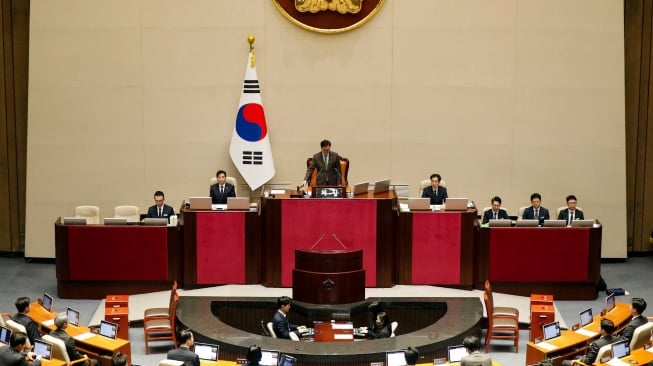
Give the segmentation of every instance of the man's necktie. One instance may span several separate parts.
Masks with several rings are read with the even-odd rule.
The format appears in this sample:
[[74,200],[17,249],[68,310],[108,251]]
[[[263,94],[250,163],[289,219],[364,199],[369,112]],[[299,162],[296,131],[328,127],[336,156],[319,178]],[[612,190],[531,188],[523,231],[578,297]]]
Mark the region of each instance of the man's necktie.
[[162,209],[160,206],[158,209],[158,216],[161,217],[162,217]]
[[534,219],[539,219],[539,209],[536,209],[534,212]]
[[220,188],[220,193],[221,195],[224,194],[224,185],[221,185]]
[[498,215],[497,212],[494,212],[494,218],[495,220],[498,219]]
[[569,213],[569,220],[568,225],[571,226],[571,224],[574,219],[574,213],[575,212],[571,211]]
[[328,155],[324,155],[324,161],[325,167],[328,167]]

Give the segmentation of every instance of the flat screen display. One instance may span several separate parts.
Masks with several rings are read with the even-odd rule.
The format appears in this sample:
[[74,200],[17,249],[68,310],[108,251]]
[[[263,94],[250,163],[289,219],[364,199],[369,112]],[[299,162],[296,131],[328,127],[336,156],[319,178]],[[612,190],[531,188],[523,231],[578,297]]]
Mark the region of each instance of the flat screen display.
[[42,304],[43,308],[49,312],[53,311],[52,310],[53,302],[53,297],[46,293],[44,293],[43,298]]
[[110,338],[115,340],[117,338],[117,334],[118,328],[117,324],[101,320],[101,322],[99,330],[99,334],[105,337]]
[[449,346],[448,349],[448,354],[449,362],[459,362],[461,361],[463,357],[467,356],[468,354],[467,350],[464,345],[458,345],[454,346]]
[[3,326],[0,326],[0,343],[2,343],[8,345],[9,345],[10,342],[11,330]]
[[593,309],[589,308],[579,313],[581,314],[580,315],[580,326],[583,327],[588,325],[592,323],[593,321],[593,317],[592,310]]
[[625,341],[620,341],[613,344],[612,345],[612,350],[613,358],[622,358],[630,355],[629,341],[627,340],[623,340]]
[[608,312],[615,308],[615,294],[612,294],[607,297],[606,298],[606,312]]
[[199,359],[203,360],[212,361],[218,361],[219,346],[214,344],[210,344],[195,342],[194,345],[194,352],[198,355]]
[[546,324],[542,325],[543,329],[544,340],[547,341],[556,337],[560,336],[560,331],[559,322],[554,322]]
[[261,350],[262,355],[261,362],[260,360],[259,365],[268,366],[277,366],[279,357],[279,351],[270,350],[264,349]]
[[34,346],[33,350],[37,355],[41,356],[41,358],[49,360],[51,359],[52,346],[48,343],[40,340],[35,340],[34,342]]
[[405,354],[403,350],[398,350],[396,351],[390,351],[386,353],[386,366],[404,366],[407,364],[405,358]]
[[71,325],[75,326],[79,326],[79,322],[80,314],[79,312],[73,309],[69,308],[67,308],[66,314],[68,319],[68,323]]

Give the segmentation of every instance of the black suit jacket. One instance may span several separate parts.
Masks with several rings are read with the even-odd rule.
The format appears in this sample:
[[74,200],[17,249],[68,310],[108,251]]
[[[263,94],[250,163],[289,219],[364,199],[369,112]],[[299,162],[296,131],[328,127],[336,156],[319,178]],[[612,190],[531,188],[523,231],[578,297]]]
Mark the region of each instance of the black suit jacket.
[[84,357],[77,349],[74,339],[69,335],[67,334],[65,330],[56,329],[52,331],[51,330],[50,335],[63,341],[66,347],[66,350],[71,361],[73,361]]
[[[568,208],[561,211],[556,219],[560,220],[564,220],[568,222],[569,214],[569,209]],[[582,211],[577,209],[574,212],[574,220],[584,220],[584,215]]]
[[39,331],[39,326],[27,315],[22,313],[18,313],[14,315],[13,320],[25,327],[27,334],[31,344],[33,345],[35,340],[41,338]]
[[165,204],[163,206],[162,212],[162,216],[158,216],[158,207],[155,205],[149,207],[147,214],[147,218],[168,218],[173,215],[175,214],[174,211],[173,207]]
[[0,365],[5,366],[40,366],[40,360],[35,360],[32,364],[28,363],[25,357],[25,354],[18,352],[13,348],[7,345],[3,345],[5,346],[0,346]]
[[317,169],[316,181],[315,185],[330,185],[334,186],[338,185],[342,185],[341,181],[342,173],[340,170],[340,157],[336,152],[330,151],[329,154],[328,164],[325,165],[322,152],[314,154],[308,168],[307,169],[304,180],[309,182],[313,170]]
[[[493,219],[494,211],[491,209],[488,210],[483,213],[482,224],[485,224],[489,222],[489,220]],[[500,208],[497,217],[497,219],[509,219],[509,217],[506,210]]]
[[624,330],[621,335],[619,339],[620,341],[625,340],[631,341],[635,330],[638,327],[647,323],[649,321],[644,316],[640,315],[639,316],[632,318],[631,322],[630,323]]
[[432,190],[434,189],[430,186],[424,188],[422,194],[421,198],[430,198],[430,205],[442,205],[448,197],[447,191],[446,187],[439,186],[437,190],[437,194]]
[[199,356],[185,346],[180,346],[179,348],[175,349],[169,351],[167,355],[167,359],[179,361],[183,361],[184,365],[193,366],[199,366],[200,364]]
[[544,220],[548,220],[550,219],[549,212],[546,208],[540,206],[539,211],[539,218],[534,217],[534,210],[532,206],[531,206],[526,209],[525,210],[522,216],[522,219],[539,219],[540,224],[542,224]]
[[289,323],[287,316],[285,316],[278,311],[273,315],[273,328],[277,338],[286,339],[290,339],[290,331],[297,331],[297,326]]
[[601,337],[595,341],[591,343],[589,349],[587,353],[581,360],[582,362],[587,364],[591,364],[595,362],[600,348],[606,345],[611,344],[617,341],[618,339],[617,337],[610,335],[606,335]]
[[382,328],[381,328],[376,332],[371,332],[373,331],[368,332],[367,337],[367,338],[371,339],[375,339],[390,338],[392,333],[391,327],[392,326],[388,325]]
[[236,197],[234,185],[230,184],[225,182],[224,193],[220,194],[220,187],[219,183],[210,186],[210,195],[213,204],[227,204],[227,197]]

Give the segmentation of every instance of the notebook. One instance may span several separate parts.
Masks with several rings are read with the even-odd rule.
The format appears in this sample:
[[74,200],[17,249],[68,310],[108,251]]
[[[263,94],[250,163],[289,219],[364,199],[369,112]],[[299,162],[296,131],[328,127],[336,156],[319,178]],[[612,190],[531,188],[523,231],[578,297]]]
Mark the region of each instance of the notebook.
[[410,211],[432,211],[430,204],[430,198],[409,198],[408,205]]
[[46,342],[36,339],[38,340],[34,340],[33,351],[35,353],[43,359],[49,360],[51,359],[52,351],[52,345]]
[[114,217],[110,218],[104,218],[103,221],[104,225],[127,225],[127,219],[125,218],[119,218]]
[[79,326],[80,312],[73,309],[69,308],[68,307],[66,313],[68,320],[68,324],[71,325],[75,326]]
[[105,337],[115,340],[117,337],[118,325],[104,320],[101,320],[101,322],[98,334]]
[[543,225],[545,227],[565,227],[566,225],[566,220],[544,220]]
[[194,345],[194,351],[198,356],[200,360],[214,361],[218,361],[219,347],[218,345],[195,342]]
[[189,199],[189,203],[190,209],[197,210],[211,210],[212,206],[210,205],[212,204],[211,197],[190,197]]
[[9,345],[10,344],[11,330],[3,326],[0,326],[0,343],[2,343],[6,345]]
[[610,295],[606,297],[606,312],[608,312],[615,308],[615,303],[616,299],[615,298],[615,294],[610,294]]
[[388,351],[386,354],[386,362],[385,366],[405,366],[407,363],[405,359],[405,354],[404,350],[398,350],[394,351]]
[[279,355],[279,351],[270,350],[266,349],[262,349],[261,351],[262,355],[261,362],[260,360],[259,365],[266,366],[277,366],[278,362]]
[[453,346],[449,346],[448,349],[448,359],[450,363],[455,362],[460,362],[462,358],[468,355],[467,349],[466,349],[464,345],[457,345]]
[[247,197],[228,197],[227,200],[227,210],[233,210],[248,211],[249,209],[249,198]]
[[280,357],[279,361],[278,366],[295,366],[297,361],[295,357],[286,354],[282,354]]
[[53,301],[53,297],[46,293],[44,293],[42,303],[43,308],[49,312],[52,311]]
[[362,182],[354,185],[353,190],[353,194],[355,195],[367,193],[369,189],[369,182]]
[[515,225],[518,227],[537,227],[539,224],[539,220],[535,219],[526,219],[522,220],[517,220]]
[[555,321],[557,322],[554,322],[542,325],[544,341],[547,341],[557,337],[560,336],[560,331],[559,322]]
[[381,193],[389,191],[391,179],[386,179],[375,182],[373,192],[374,194]]
[[619,341],[611,345],[613,358],[622,358],[630,355],[629,340],[622,340],[624,341]]
[[467,211],[468,207],[468,203],[469,199],[467,198],[447,198],[445,202],[445,211]]
[[512,224],[512,220],[506,219],[500,219],[494,220],[496,219],[492,219],[488,221],[488,226],[491,227],[510,227]]

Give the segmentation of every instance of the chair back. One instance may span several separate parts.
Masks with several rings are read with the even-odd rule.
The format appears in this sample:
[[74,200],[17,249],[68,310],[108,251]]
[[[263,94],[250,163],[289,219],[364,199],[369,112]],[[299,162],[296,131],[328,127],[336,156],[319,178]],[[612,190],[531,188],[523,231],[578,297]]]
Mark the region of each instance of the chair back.
[[262,320],[260,321],[261,331],[261,335],[267,337],[271,337],[271,336],[267,328],[267,326],[264,320]]
[[136,222],[140,221],[140,215],[138,206],[126,205],[118,205],[120,206],[115,206],[114,211],[114,217],[121,218],[126,218],[128,222]]
[[488,326],[488,330],[493,328],[493,313],[492,309],[493,309],[492,305],[489,299],[488,293],[487,291],[483,293],[484,298],[484,302],[486,310],[487,316]]
[[598,351],[597,354],[595,361],[595,363],[599,363],[604,361],[601,360],[612,358],[612,350],[611,348],[612,344],[602,346]]
[[486,309],[489,315],[490,314],[494,312],[493,299],[493,295],[491,285],[489,281],[490,280],[485,280],[484,287],[484,292],[487,296],[487,299],[486,308],[489,304],[489,308]]
[[[340,156],[340,171],[342,175],[340,184],[346,187],[348,184],[348,172],[350,163],[348,158]],[[310,186],[316,186],[317,169],[314,169],[310,177]],[[311,162],[313,158],[309,157],[306,162],[307,168],[310,167]]]
[[[11,319],[5,321],[6,327],[10,329],[12,333],[21,332],[27,334],[26,328],[21,324]],[[28,337],[26,340],[26,347],[31,348],[31,343]]]
[[178,286],[176,279],[174,282],[173,280],[173,284],[170,295],[168,309],[170,309],[174,306],[175,296],[179,297],[178,296],[177,290]]
[[398,326],[398,322],[396,321],[392,321],[391,324],[391,337],[395,337],[395,332]]
[[158,365],[161,366],[182,366],[184,365],[184,361],[180,361],[174,360],[165,359],[161,361],[160,361]]
[[5,326],[6,328],[6,324],[3,316],[1,314],[0,317],[0,326]]
[[632,351],[642,347],[649,342],[652,334],[653,326],[653,322],[649,322],[645,324],[636,328],[633,334],[630,344],[630,350]]
[[519,208],[518,213],[518,220],[521,220],[523,216],[525,210],[529,207],[532,207],[530,206],[523,206]]
[[52,357],[56,359],[62,360],[69,364],[71,360],[67,352],[66,347],[64,341],[58,338],[48,335],[43,335],[42,340],[52,345]]
[[292,341],[300,341],[300,339],[298,335],[293,331],[289,333],[289,336]]
[[277,338],[277,336],[274,330],[273,324],[272,322],[268,322],[267,325],[268,331],[271,337],[273,338]]
[[76,206],[74,210],[74,217],[86,218],[87,224],[100,224],[100,209],[96,206],[82,205],[80,206]]

